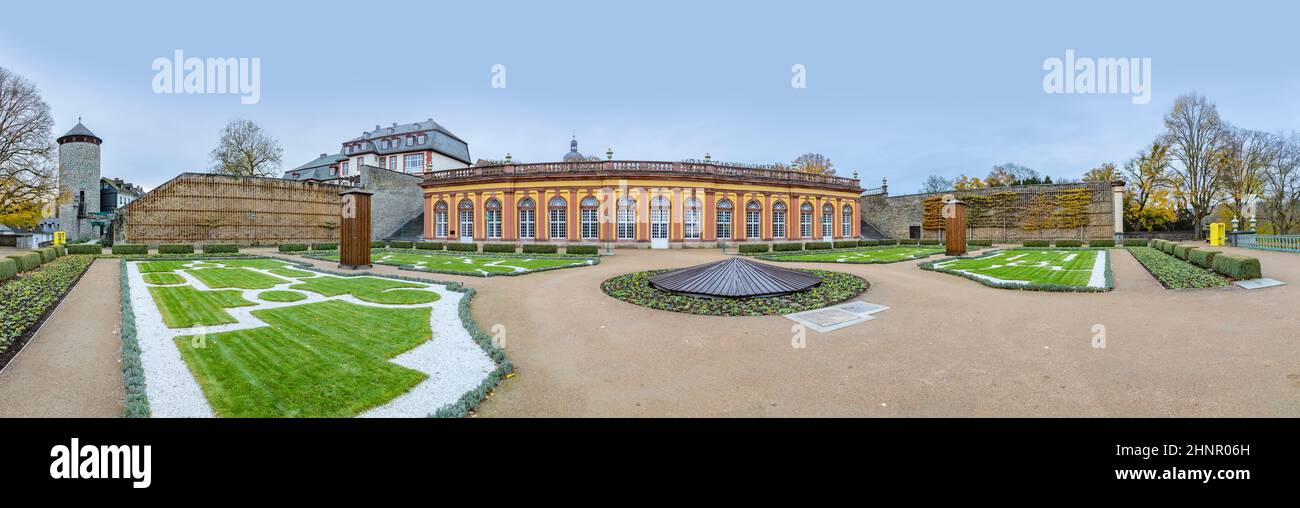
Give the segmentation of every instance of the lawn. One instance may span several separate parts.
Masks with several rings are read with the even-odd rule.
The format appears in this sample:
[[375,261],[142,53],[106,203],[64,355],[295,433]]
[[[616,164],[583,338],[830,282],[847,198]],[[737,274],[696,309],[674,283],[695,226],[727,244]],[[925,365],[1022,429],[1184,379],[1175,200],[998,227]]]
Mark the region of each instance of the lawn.
[[159,261],[147,261],[139,263],[139,271],[142,273],[171,272],[185,267],[192,261],[176,260],[161,260]]
[[307,296],[299,292],[294,291],[274,290],[260,293],[257,298],[265,301],[274,302],[292,302],[304,300]]
[[995,287],[1029,289],[1091,291],[1110,289],[1109,268],[1106,251],[1085,249],[1063,250],[1011,249],[971,258],[954,258],[923,264],[923,268],[960,275]]
[[248,289],[267,289],[290,281],[244,268],[203,268],[186,270],[189,273],[209,287],[215,289],[233,288]]
[[243,298],[240,291],[233,290],[203,291],[187,286],[166,286],[150,287],[149,291],[162,315],[164,323],[170,328],[186,328],[198,325],[215,325],[237,323],[236,319],[226,312],[226,308],[257,305]]
[[[372,253],[372,262],[379,264],[407,266],[417,270],[445,273],[487,276],[509,274],[521,274],[539,270],[590,265],[594,262],[591,258],[561,257],[541,257],[537,258],[483,255],[459,255],[448,253],[419,253],[381,249],[374,249]],[[320,258],[338,261],[338,254],[330,254]]]
[[363,301],[384,304],[417,304],[428,303],[438,300],[439,295],[434,292],[415,288],[424,288],[424,285],[377,277],[351,277],[322,276],[312,278],[289,287],[292,289],[316,292],[328,297],[349,294]]
[[911,246],[893,246],[895,247],[868,248],[849,250],[821,252],[796,252],[788,254],[776,254],[764,256],[760,256],[761,259],[782,262],[825,262],[875,264],[882,263],[890,263],[923,258],[942,252],[942,248],[926,246],[921,247]]
[[142,274],[144,281],[150,284],[161,285],[171,285],[184,283],[186,280],[181,276],[177,274],[168,272],[162,272],[158,273],[146,273]]
[[204,335],[201,340],[190,336],[177,336],[174,341],[216,415],[226,417],[351,417],[400,395],[427,378],[426,374],[389,362],[391,358],[431,338],[428,308],[397,309],[368,307],[341,301],[327,301],[286,307],[253,311],[253,315],[270,326]]
[[287,277],[298,278],[312,277],[316,275],[316,273],[292,268],[273,268],[267,271],[276,275]]
[[1129,252],[1166,288],[1173,289],[1205,288],[1227,286],[1230,282],[1220,275],[1149,247],[1128,247]]

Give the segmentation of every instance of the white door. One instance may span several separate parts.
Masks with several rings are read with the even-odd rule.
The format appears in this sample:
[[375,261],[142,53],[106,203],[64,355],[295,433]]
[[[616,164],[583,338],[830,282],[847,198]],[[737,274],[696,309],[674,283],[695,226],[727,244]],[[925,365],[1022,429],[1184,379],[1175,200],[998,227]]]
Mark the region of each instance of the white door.
[[651,210],[650,237],[652,248],[663,249],[668,247],[669,215],[669,209],[665,207],[656,207]]
[[460,242],[465,243],[473,243],[473,230],[474,226],[473,219],[473,215],[472,211],[462,211],[460,219]]

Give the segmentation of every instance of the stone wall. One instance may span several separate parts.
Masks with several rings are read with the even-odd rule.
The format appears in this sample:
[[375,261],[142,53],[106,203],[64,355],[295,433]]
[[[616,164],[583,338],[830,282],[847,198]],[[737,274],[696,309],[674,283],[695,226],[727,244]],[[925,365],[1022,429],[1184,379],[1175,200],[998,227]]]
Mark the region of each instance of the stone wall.
[[78,220],[77,203],[84,194],[84,210],[86,214],[100,211],[100,145],[86,142],[69,142],[59,145],[58,151],[60,203],[58,209],[59,229],[66,232],[70,241],[75,241],[83,237],[99,238],[98,228],[91,225],[89,219]]
[[[957,198],[974,195],[988,196],[995,193],[1014,192],[1016,196],[1004,217],[997,220],[999,226],[971,228],[968,238],[1013,241],[1028,239],[1090,239],[1113,238],[1115,221],[1112,184],[1105,182],[1085,182],[1079,183],[990,188],[950,192]],[[921,238],[940,238],[941,231],[924,227],[924,203],[927,198],[942,196],[948,193],[932,193],[895,196],[879,195],[862,197],[860,208],[863,220],[871,223],[891,238],[909,238],[911,226],[920,226]],[[1056,194],[1080,188],[1091,189],[1091,199],[1086,209],[1087,226],[1080,228],[1027,230],[1023,223],[1031,217],[1046,215],[1036,210],[1032,204],[1037,196]]]
[[419,185],[423,178],[418,176],[370,166],[361,166],[360,184],[363,189],[373,193],[371,200],[372,240],[380,240],[392,236],[401,226],[423,213],[423,193]]

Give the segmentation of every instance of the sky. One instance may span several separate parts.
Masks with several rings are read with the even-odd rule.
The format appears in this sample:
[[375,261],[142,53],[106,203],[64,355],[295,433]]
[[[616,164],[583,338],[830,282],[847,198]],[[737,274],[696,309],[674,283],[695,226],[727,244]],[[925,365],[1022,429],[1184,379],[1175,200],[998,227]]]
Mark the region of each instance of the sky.
[[[1291,2],[1091,2],[1067,5],[1057,2],[650,2],[246,2],[33,2],[5,4],[4,18],[33,20],[0,29],[0,65],[34,82],[53,111],[56,137],[82,119],[102,139],[103,174],[153,187],[185,171],[205,171],[222,126],[240,117],[259,124],[284,147],[283,169],[291,169],[376,126],[433,119],[469,143],[471,158],[558,161],[576,131],[580,152],[601,156],[612,147],[616,159],[673,161],[711,156],[716,160],[755,163],[787,162],[806,152],[829,156],[840,175],[858,174],[867,188],[888,177],[891,194],[914,193],[927,176],[985,176],[993,165],[1012,161],[1057,178],[1078,178],[1089,168],[1130,158],[1163,131],[1162,118],[1179,94],[1205,94],[1233,125],[1267,131],[1300,130],[1300,57],[1294,37],[1300,7]],[[192,58],[260,58],[260,101],[244,105],[237,94],[155,94],[153,60],[171,57],[176,49]],[[1048,94],[1044,89],[1046,59],[1065,59],[1067,49],[1089,58],[1150,58],[1150,103],[1137,104],[1126,94]],[[505,87],[493,87],[493,65],[504,65]],[[794,65],[802,65],[805,87],[794,87]]]

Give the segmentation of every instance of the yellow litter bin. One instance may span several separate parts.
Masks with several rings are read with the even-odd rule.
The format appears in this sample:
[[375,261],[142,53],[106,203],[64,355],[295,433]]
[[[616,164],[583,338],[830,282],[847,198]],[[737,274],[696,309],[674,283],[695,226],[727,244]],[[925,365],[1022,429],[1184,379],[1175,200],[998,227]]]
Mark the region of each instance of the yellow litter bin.
[[1212,223],[1210,226],[1210,234],[1209,241],[1212,246],[1224,246],[1226,235],[1226,224],[1222,223]]
[[66,243],[66,232],[62,231],[55,231],[53,234],[53,239],[52,241],[54,245],[62,245]]

